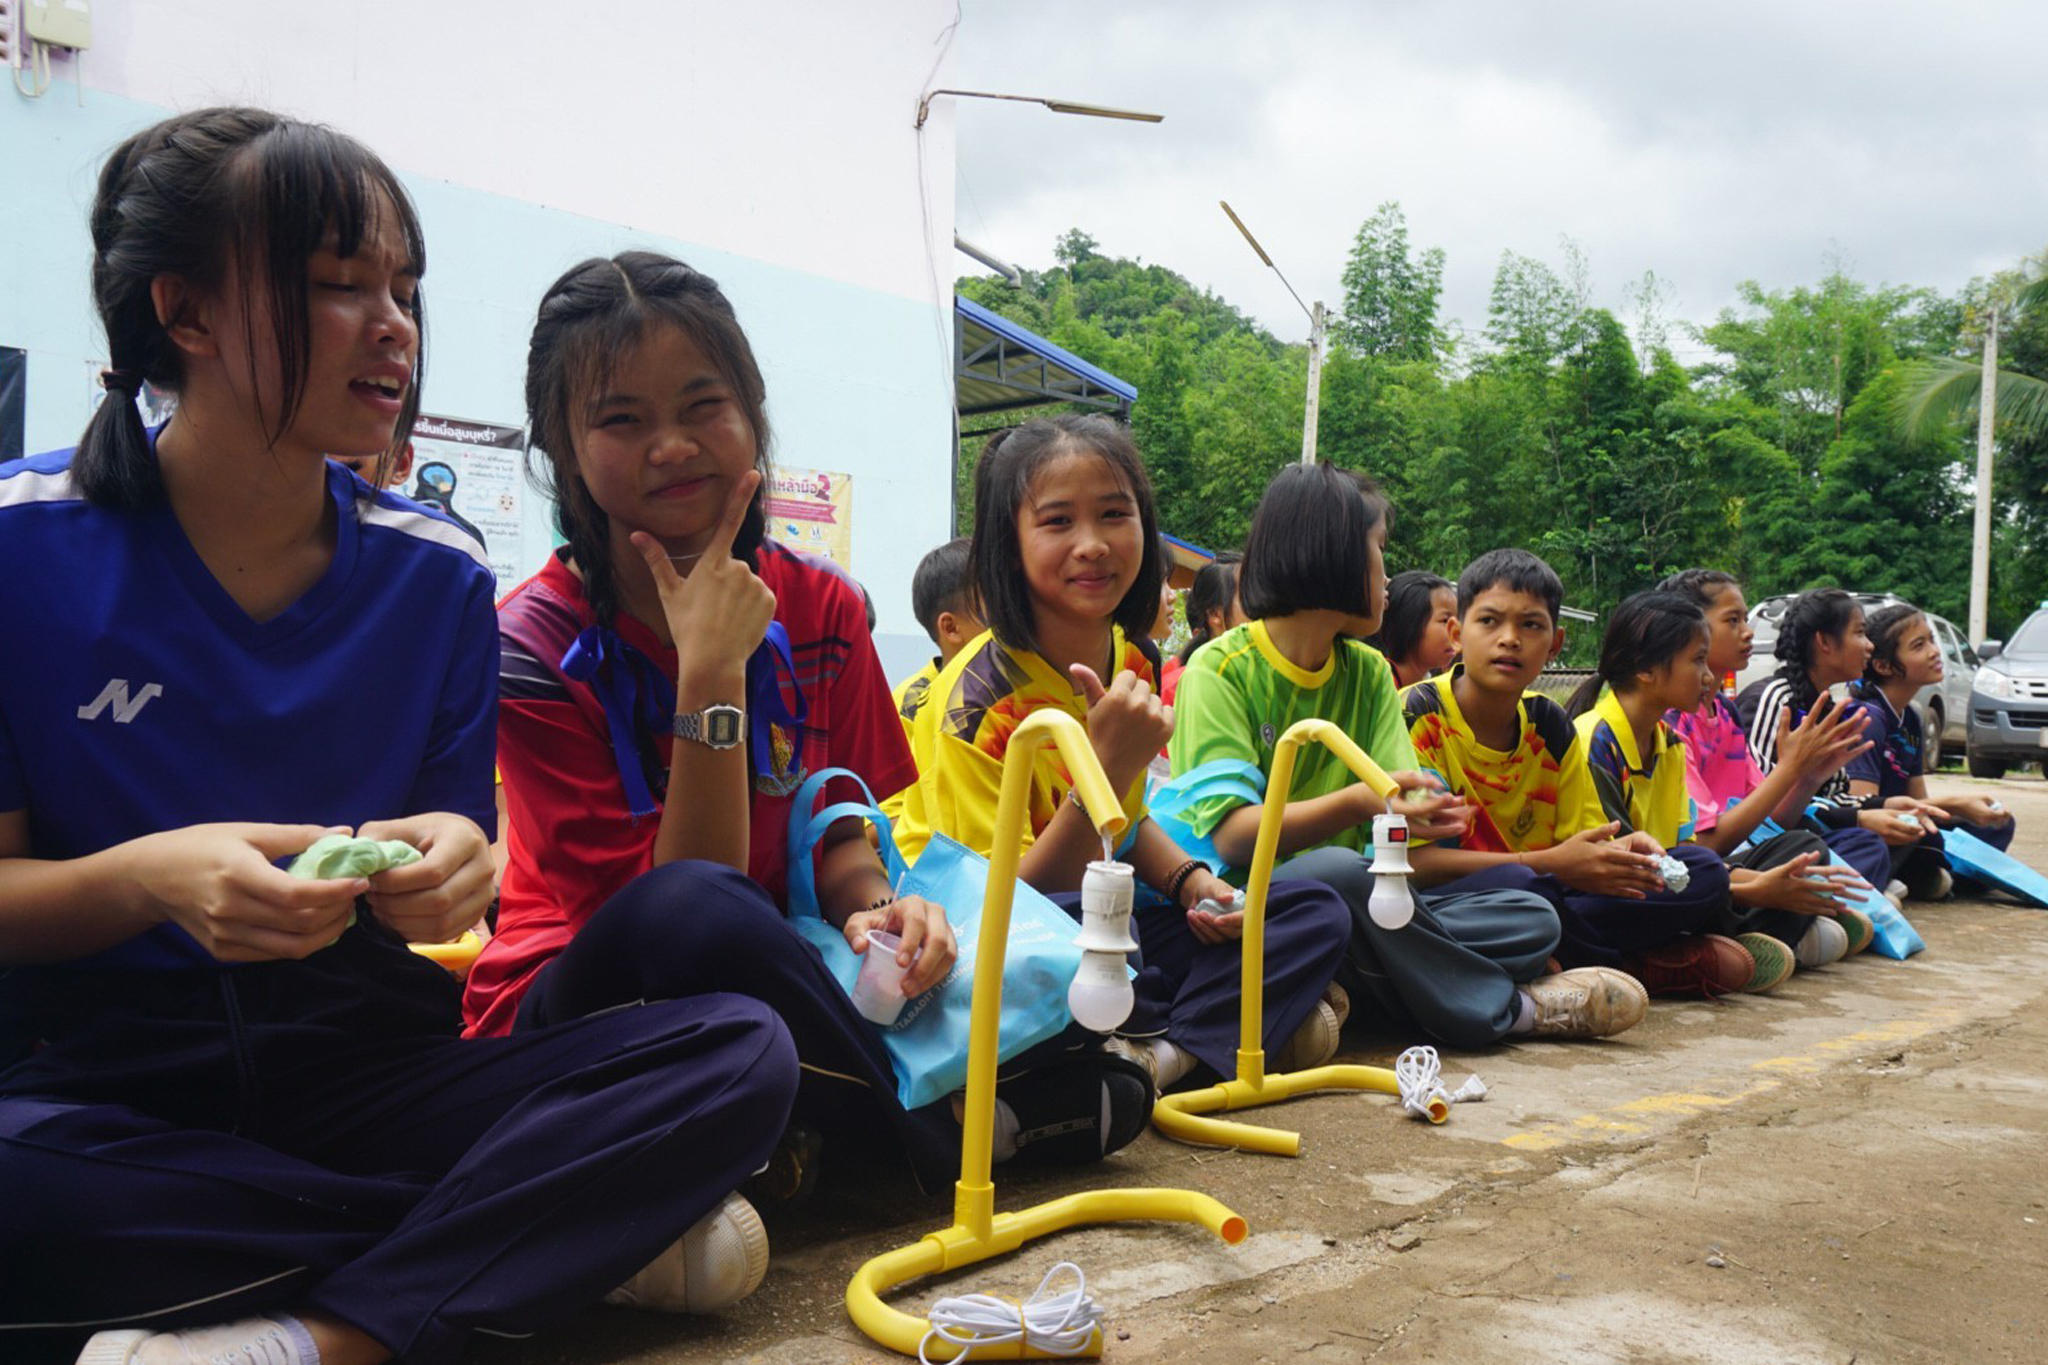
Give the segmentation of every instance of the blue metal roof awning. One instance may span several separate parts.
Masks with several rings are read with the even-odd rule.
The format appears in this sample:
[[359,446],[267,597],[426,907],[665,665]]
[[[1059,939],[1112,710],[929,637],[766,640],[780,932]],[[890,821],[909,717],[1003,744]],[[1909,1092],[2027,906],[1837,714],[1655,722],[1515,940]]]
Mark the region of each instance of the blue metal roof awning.
[[1136,387],[1100,369],[967,298],[956,296],[956,403],[959,416],[966,417],[1052,403],[1076,404],[1117,413],[1126,419],[1137,396]]

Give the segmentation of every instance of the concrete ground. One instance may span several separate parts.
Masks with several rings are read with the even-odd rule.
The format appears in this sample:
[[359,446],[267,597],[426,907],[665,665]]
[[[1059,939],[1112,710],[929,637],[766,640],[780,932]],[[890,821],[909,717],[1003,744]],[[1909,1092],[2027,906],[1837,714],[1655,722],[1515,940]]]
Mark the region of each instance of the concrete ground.
[[[2048,1360],[2048,1180],[2040,1157],[2048,1134],[2048,914],[1994,898],[1907,907],[1929,950],[1902,964],[1870,955],[1796,977],[1775,993],[1714,1003],[1657,1002],[1644,1025],[1616,1040],[1507,1046],[1445,1058],[1450,1081],[1477,1071],[1492,1092],[1436,1128],[1403,1116],[1391,1097],[1334,1093],[1254,1112],[1256,1120],[1301,1131],[1304,1153],[1294,1160],[1190,1148],[1152,1134],[1095,1170],[997,1179],[998,1207],[1011,1209],[1090,1187],[1161,1185],[1209,1192],[1249,1220],[1251,1238],[1232,1249],[1189,1227],[1139,1224],[1071,1231],[944,1280],[913,1282],[895,1301],[915,1313],[945,1293],[1027,1294],[1056,1260],[1078,1262],[1108,1317],[1106,1359],[1121,1362],[1642,1362],[1781,1362],[1786,1365]],[[472,1358],[490,1364],[890,1361],[844,1315],[845,1282],[865,1259],[950,1223],[950,1205],[880,1177],[886,1156],[837,1153],[824,1190],[796,1222],[775,1229],[775,1258],[761,1292],[717,1319],[663,1319],[603,1308],[531,1342],[489,1344]],[[2021,821],[2015,854],[2048,868],[2048,784],[2033,776],[1990,783],[1942,776],[1935,791],[1994,789]],[[1361,1033],[1348,1037],[1344,1059],[1384,1065],[1416,1038]]]

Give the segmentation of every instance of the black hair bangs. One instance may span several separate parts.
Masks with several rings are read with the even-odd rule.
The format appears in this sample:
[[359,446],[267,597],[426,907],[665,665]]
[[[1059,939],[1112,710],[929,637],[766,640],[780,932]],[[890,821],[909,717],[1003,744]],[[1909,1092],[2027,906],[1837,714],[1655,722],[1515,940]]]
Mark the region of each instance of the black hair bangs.
[[1561,579],[1545,561],[1528,550],[1505,548],[1485,553],[1470,563],[1461,573],[1457,583],[1458,612],[1462,620],[1478,595],[1490,588],[1500,586],[1535,597],[1546,604],[1554,628],[1560,620],[1563,592]]
[[1313,610],[1330,610],[1353,616],[1373,616],[1370,533],[1390,520],[1391,508],[1375,484],[1360,474],[1332,466],[1294,464],[1282,469],[1270,483],[1254,514],[1237,585],[1245,616],[1252,619],[1282,617]]
[[[282,374],[274,439],[288,429],[303,398],[310,344],[307,264],[316,253],[330,248],[343,260],[354,256],[382,230],[384,212],[394,213],[407,268],[417,277],[427,268],[424,235],[414,204],[394,173],[362,144],[325,126],[285,120],[252,139],[230,162],[229,200],[233,264],[246,290],[260,281],[267,294]],[[414,289],[410,312],[419,333],[414,372],[394,434],[394,449],[408,439],[417,416],[425,371],[426,333],[423,291]],[[254,335],[245,338],[253,358]]]

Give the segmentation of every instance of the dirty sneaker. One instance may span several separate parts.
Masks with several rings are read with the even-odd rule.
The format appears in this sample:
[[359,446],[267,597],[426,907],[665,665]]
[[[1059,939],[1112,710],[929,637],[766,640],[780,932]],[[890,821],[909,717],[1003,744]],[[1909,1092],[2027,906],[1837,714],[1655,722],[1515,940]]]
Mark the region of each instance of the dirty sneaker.
[[1626,1030],[1642,1020],[1647,1010],[1648,993],[1643,984],[1622,971],[1600,967],[1583,967],[1542,977],[1519,988],[1534,1004],[1534,1025],[1528,1032],[1539,1037],[1572,1038],[1608,1037]]
[[1807,969],[1825,966],[1839,961],[1849,953],[1849,937],[1846,929],[1832,917],[1816,916],[1796,943],[1794,955],[1799,968]]
[[1335,1056],[1339,1042],[1342,1021],[1332,1003],[1327,998],[1318,1000],[1307,1017],[1284,1045],[1273,1053],[1267,1067],[1276,1074],[1313,1069],[1328,1064]]
[[[1683,938],[1625,961],[1624,970],[1638,980],[1651,996],[1702,996],[1709,999],[1742,991],[1757,972],[1757,964],[1749,949],[1735,940],[1719,935],[1702,935]],[[1785,962],[1789,965],[1791,955],[1784,953]]]
[[745,1198],[733,1193],[626,1283],[605,1296],[604,1303],[670,1313],[708,1313],[731,1306],[753,1292],[764,1279],[769,1259],[768,1235],[756,1210]]
[[1750,953],[1754,963],[1752,975],[1738,989],[1745,993],[1758,993],[1773,989],[1792,975],[1796,964],[1793,950],[1781,940],[1761,933],[1750,933],[1737,936],[1737,942]]
[[89,1339],[75,1365],[318,1365],[318,1353],[304,1325],[289,1315],[245,1319],[216,1327],[159,1333],[142,1330],[101,1331]]

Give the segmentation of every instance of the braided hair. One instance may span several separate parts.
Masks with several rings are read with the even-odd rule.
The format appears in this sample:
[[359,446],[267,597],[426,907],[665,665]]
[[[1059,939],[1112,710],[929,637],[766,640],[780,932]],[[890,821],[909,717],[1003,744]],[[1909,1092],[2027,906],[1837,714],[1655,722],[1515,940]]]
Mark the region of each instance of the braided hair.
[[752,565],[765,535],[770,437],[763,376],[734,309],[715,281],[682,262],[654,252],[629,251],[610,258],[590,258],[567,270],[542,296],[529,346],[524,395],[528,414],[528,478],[556,502],[558,527],[582,576],[585,595],[599,624],[610,628],[619,606],[608,514],[598,505],[580,471],[574,437],[587,420],[591,403],[606,388],[613,366],[656,324],[674,325],[706,355],[731,388],[755,439],[755,464],[763,475],[734,544],[734,554]]

